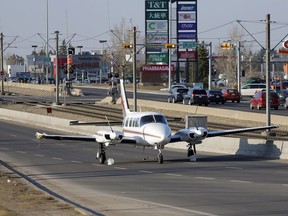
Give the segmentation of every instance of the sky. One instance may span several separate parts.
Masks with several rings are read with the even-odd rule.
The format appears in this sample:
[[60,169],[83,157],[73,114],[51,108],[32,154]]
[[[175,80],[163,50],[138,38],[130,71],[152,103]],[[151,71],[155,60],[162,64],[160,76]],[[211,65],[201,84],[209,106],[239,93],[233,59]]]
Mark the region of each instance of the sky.
[[[70,40],[74,47],[83,46],[82,51],[90,51],[94,49],[101,49],[104,45],[99,43],[99,40],[109,40],[109,30],[113,30],[115,25],[119,25],[123,18],[132,26],[136,26],[142,36],[144,36],[145,26],[145,0],[24,0],[1,0],[0,25],[0,30],[4,35],[4,55],[15,54],[22,56],[30,54],[33,50],[32,45],[37,45],[39,50],[44,47],[47,33],[47,1],[48,3],[48,31],[49,45],[55,48],[55,31],[60,31],[59,40]],[[255,40],[246,32],[248,31],[259,43],[253,43],[253,47],[257,50],[261,50],[261,46],[265,47],[265,23],[266,15],[270,13],[271,25],[271,49],[279,43],[288,33],[288,23],[287,16],[288,0],[197,0],[198,14],[198,37],[199,41],[212,42],[214,48],[229,38],[229,32],[236,27],[243,31],[245,35],[244,39],[248,41]],[[242,27],[236,20],[241,20]],[[281,48],[281,43],[277,48]]]

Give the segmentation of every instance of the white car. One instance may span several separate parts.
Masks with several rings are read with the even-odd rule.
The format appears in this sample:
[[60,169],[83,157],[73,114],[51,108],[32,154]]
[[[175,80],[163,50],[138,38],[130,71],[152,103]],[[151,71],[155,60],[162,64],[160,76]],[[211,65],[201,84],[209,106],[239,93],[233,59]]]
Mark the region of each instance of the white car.
[[242,85],[241,92],[241,96],[253,96],[257,90],[258,91],[259,91],[264,89],[265,91],[266,87],[266,84],[263,84],[255,83],[253,84],[247,84],[243,86]]

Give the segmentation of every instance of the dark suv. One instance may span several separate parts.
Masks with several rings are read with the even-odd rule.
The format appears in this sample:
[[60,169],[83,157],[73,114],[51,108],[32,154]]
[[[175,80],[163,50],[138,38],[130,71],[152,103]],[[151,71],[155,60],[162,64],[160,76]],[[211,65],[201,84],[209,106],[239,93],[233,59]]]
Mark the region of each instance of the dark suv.
[[168,103],[172,103],[170,102],[175,103],[181,101],[183,101],[183,97],[186,93],[187,95],[188,89],[186,88],[174,88],[171,90],[171,94],[168,97]]
[[188,94],[184,95],[183,104],[187,104],[189,105],[196,104],[200,105],[205,104],[203,105],[208,106],[209,101],[208,100],[208,96],[206,90],[202,89],[191,89],[186,93]]

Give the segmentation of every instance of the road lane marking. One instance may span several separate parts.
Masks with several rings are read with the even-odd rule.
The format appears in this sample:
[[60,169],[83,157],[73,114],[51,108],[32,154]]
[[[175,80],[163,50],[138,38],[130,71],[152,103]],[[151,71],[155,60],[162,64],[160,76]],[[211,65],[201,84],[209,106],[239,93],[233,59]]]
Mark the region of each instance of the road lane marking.
[[114,169],[127,170],[127,168],[121,167],[114,167]]
[[16,151],[17,153],[26,154],[26,152],[22,151]]
[[35,156],[40,157],[44,157],[44,155],[38,154],[34,154]]
[[227,169],[233,169],[242,170],[244,168],[236,167],[224,167]]
[[83,162],[77,161],[72,160],[72,161],[70,162],[75,163],[81,164]]
[[11,150],[8,148],[0,148],[3,150]]
[[179,177],[183,176],[183,175],[171,173],[167,173],[165,174],[171,176],[175,176]]
[[250,181],[236,180],[230,180],[230,182],[241,183],[253,183]]
[[52,157],[52,159],[57,160],[64,160],[62,158],[54,157]]
[[143,170],[139,170],[139,172],[143,173],[152,174],[154,172]]
[[104,165],[100,164],[95,164],[95,163],[91,165],[96,166],[102,167]]
[[212,180],[216,179],[215,178],[207,177],[195,177],[198,179]]

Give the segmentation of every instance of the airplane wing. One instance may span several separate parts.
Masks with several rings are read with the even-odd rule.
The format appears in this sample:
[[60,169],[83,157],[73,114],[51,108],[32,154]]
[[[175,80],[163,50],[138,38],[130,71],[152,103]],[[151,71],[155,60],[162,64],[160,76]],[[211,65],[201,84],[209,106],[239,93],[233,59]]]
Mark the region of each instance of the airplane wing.
[[211,137],[227,135],[232,134],[248,132],[252,131],[265,130],[269,129],[278,128],[278,126],[262,126],[258,127],[244,128],[243,128],[227,130],[210,131],[209,130],[206,137],[208,138]]
[[96,141],[96,137],[94,136],[86,136],[70,135],[51,135],[49,134],[36,132],[35,136],[36,136],[37,139],[46,139],[63,140],[67,140],[84,141],[91,141],[95,142]]

